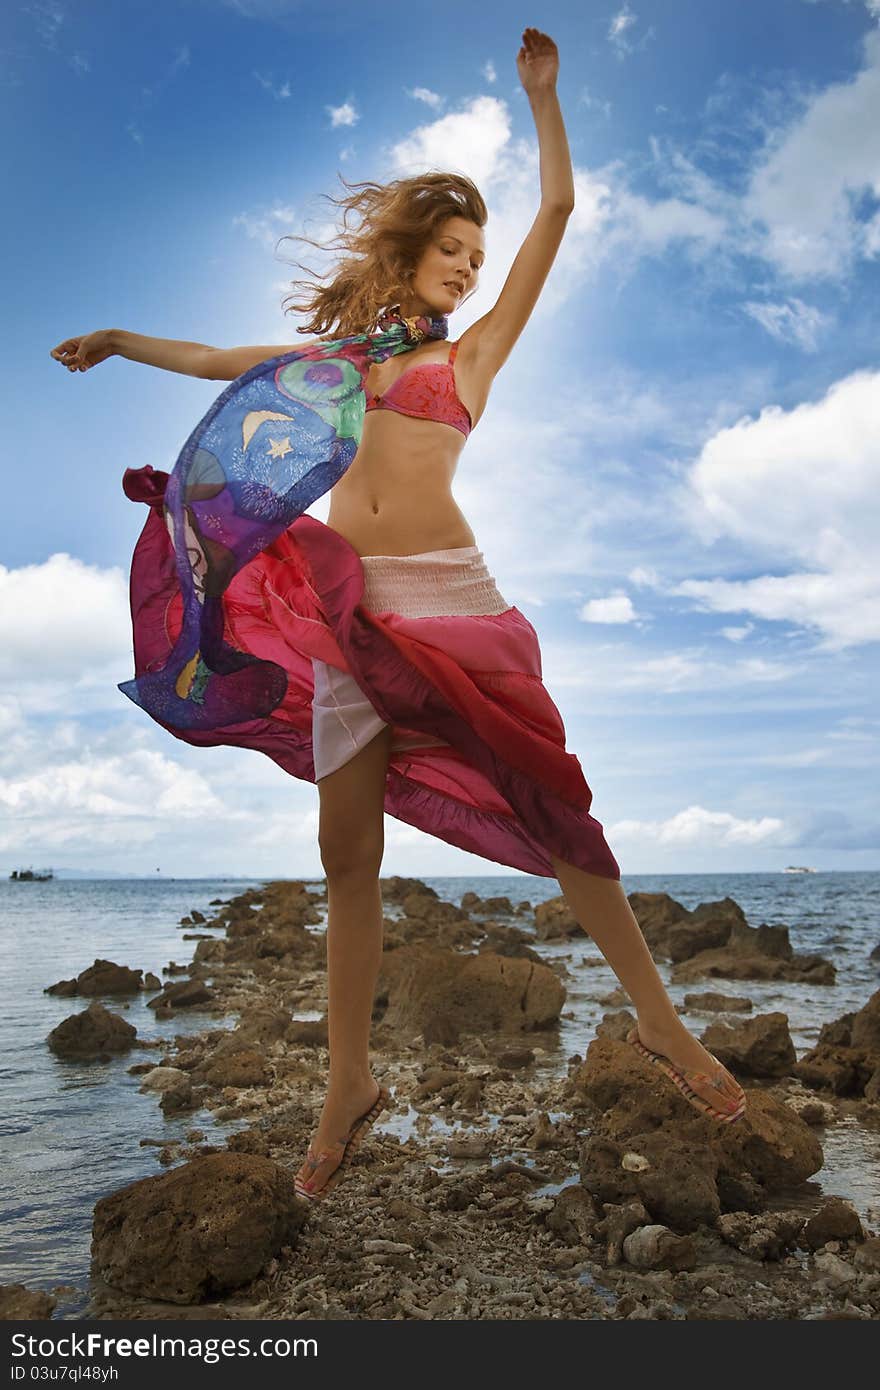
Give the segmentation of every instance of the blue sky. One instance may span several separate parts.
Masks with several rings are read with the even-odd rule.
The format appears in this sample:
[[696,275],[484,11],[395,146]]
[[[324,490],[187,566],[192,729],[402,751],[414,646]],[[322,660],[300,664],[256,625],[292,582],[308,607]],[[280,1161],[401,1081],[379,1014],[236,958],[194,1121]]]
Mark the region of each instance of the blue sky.
[[[0,69],[7,210],[0,229],[7,315],[5,500],[0,528],[0,869],[27,862],[179,874],[319,874],[316,791],[248,750],[187,748],[153,723],[115,688],[132,674],[127,566],[146,513],[120,490],[125,466],[168,468],[221,387],[115,358],[84,374],[68,374],[48,353],[62,338],[105,326],[217,345],[296,343],[298,319],[281,311],[302,248],[284,234],[329,237],[338,179],[385,179],[429,168],[460,170],[476,180],[490,208],[481,290],[450,322],[455,337],[493,304],[540,200],[535,130],[514,62],[525,25],[548,31],[560,47],[559,91],[575,167],[576,208],[544,292],[462,457],[453,489],[504,595],[533,621],[541,638],[545,679],[594,794],[593,807],[626,874],[777,869],[789,863],[844,869],[878,868],[878,716],[880,376],[876,313],[880,247],[880,0],[669,0],[638,3],[447,4],[197,0],[141,6],[35,0],[3,8]],[[384,873],[432,874],[505,871],[387,818]]]

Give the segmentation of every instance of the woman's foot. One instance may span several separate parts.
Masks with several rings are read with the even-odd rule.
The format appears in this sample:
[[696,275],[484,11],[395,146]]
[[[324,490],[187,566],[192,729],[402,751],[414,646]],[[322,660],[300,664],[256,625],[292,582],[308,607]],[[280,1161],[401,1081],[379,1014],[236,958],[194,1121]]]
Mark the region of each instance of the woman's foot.
[[680,1023],[673,1021],[661,1024],[639,1019],[637,1026],[637,1038],[646,1049],[658,1054],[678,1072],[688,1088],[709,1107],[730,1115],[743,1111],[745,1104],[745,1093],[727,1069]]
[[[331,1085],[327,1093],[317,1128],[309,1146],[307,1157],[296,1175],[295,1186],[303,1195],[314,1197],[321,1195],[329,1187],[343,1160],[347,1147],[357,1136],[353,1131],[359,1130],[358,1121],[366,1118],[383,1096],[387,1099],[387,1094],[371,1076],[361,1081],[347,1085]],[[377,1114],[368,1123],[373,1124]]]

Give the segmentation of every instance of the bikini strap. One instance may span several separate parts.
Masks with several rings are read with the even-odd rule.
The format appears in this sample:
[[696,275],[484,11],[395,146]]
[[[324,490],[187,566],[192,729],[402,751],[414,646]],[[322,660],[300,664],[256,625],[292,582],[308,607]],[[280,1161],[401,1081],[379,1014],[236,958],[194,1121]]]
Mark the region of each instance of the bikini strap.
[[459,341],[458,339],[452,344],[450,353],[447,361],[450,366],[454,363]]

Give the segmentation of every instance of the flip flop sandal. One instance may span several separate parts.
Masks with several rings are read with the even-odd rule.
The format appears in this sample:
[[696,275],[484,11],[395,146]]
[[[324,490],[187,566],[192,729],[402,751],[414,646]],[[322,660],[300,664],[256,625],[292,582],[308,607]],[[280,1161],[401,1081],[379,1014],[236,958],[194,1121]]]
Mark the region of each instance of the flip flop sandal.
[[718,1066],[718,1071],[712,1074],[691,1069],[677,1068],[662,1054],[653,1051],[645,1046],[639,1037],[637,1028],[633,1028],[626,1034],[626,1040],[647,1060],[664,1072],[689,1102],[708,1117],[725,1124],[732,1123],[742,1118],[746,1108],[746,1095],[740,1086],[741,1098],[734,1111],[719,1109],[694,1091],[691,1083],[707,1082],[717,1086],[719,1080],[725,1076],[725,1070],[714,1054],[709,1054]]
[[[311,1169],[310,1175],[303,1179],[297,1174],[294,1185],[297,1195],[311,1201],[319,1200],[327,1196],[340,1180],[368,1131],[383,1111],[391,1106],[390,1092],[380,1085],[376,1100],[368,1111],[354,1121],[346,1137],[317,1154],[309,1145],[304,1166]],[[339,1162],[321,1187],[315,1190],[309,1186],[314,1180],[316,1171],[322,1163],[340,1153]]]

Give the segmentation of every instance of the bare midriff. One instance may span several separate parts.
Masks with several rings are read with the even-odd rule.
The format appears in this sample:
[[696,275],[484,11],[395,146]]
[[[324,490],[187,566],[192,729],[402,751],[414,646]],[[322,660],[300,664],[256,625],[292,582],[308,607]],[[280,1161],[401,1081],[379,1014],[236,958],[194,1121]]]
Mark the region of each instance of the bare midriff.
[[[359,555],[409,555],[431,550],[475,546],[475,535],[453,497],[451,486],[466,436],[451,424],[408,416],[390,409],[376,409],[366,414],[360,447],[346,472],[330,493],[330,509],[326,524],[349,542]],[[375,367],[368,375],[369,389],[382,394],[392,382],[388,375],[381,385],[371,380]],[[432,354],[423,360],[443,360]]]

